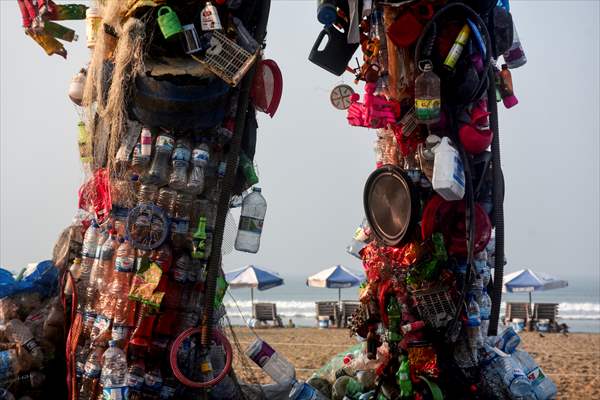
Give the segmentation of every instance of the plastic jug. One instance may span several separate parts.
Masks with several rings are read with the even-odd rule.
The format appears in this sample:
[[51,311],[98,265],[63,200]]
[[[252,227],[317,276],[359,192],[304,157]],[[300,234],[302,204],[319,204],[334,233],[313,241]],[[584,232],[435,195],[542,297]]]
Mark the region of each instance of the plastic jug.
[[433,188],[441,197],[448,201],[461,200],[465,193],[465,179],[463,163],[457,150],[452,146],[448,137],[444,137],[438,146],[433,149],[435,155],[433,173],[433,178],[432,182]]
[[164,6],[159,9],[158,14],[158,24],[165,39],[169,39],[172,36],[182,31],[182,26],[180,21],[177,15],[169,6]]
[[[341,32],[331,25],[322,30],[317,38],[309,55],[309,60],[315,64],[337,76],[342,75],[345,71],[348,64],[359,45],[358,43],[351,44],[347,43],[347,34]],[[327,42],[322,51],[318,49],[325,38],[327,35]]]

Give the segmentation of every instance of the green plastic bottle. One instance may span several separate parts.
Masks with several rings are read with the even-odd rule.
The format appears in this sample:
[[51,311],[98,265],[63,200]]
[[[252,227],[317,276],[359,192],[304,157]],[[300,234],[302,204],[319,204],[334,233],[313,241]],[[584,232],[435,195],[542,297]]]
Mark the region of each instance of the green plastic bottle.
[[400,335],[400,330],[402,314],[400,306],[396,298],[395,297],[391,297],[388,303],[387,308],[387,312],[389,323],[389,329],[388,340],[391,342],[397,342],[403,339],[401,333]]
[[400,388],[401,392],[400,394],[401,398],[407,398],[412,397],[413,392],[412,383],[410,379],[409,363],[406,356],[401,356],[401,361],[400,366],[396,375],[397,382]]

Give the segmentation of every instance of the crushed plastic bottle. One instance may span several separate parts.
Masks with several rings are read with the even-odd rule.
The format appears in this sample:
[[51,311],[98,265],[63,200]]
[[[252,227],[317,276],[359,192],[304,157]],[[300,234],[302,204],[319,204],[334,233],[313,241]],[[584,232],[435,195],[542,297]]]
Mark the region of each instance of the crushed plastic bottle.
[[79,394],[79,400],[96,400],[99,392],[99,381],[102,370],[102,366],[101,362],[104,349],[97,345],[90,353],[85,363],[83,376],[81,382],[81,386]]
[[187,190],[191,193],[196,194],[200,194],[204,191],[205,181],[205,169],[208,164],[210,156],[209,147],[206,142],[202,141],[196,145],[192,152],[191,159],[192,167],[187,185]]

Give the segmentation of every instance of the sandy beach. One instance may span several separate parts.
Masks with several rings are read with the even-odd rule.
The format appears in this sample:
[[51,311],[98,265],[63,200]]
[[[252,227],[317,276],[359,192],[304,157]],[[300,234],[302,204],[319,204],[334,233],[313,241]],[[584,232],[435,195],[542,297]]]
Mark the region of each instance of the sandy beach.
[[[600,335],[572,333],[567,336],[556,334],[546,334],[543,338],[537,333],[521,333],[523,348],[531,354],[543,369],[557,384],[559,392],[558,399],[600,399]],[[326,363],[334,356],[352,345],[356,344],[356,340],[350,337],[347,329],[341,329],[294,328],[296,329],[264,329],[256,331],[261,338],[269,343],[295,365],[298,378],[305,379]],[[235,363],[236,372],[247,382],[269,382],[270,380],[259,368],[248,360],[236,356]],[[234,331],[243,351],[255,338],[254,334],[247,328],[235,327]]]

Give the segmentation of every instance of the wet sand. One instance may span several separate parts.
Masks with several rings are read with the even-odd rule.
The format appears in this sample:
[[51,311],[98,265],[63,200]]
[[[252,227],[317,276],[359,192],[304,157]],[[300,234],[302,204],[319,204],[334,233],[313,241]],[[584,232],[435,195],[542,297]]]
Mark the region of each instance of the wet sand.
[[[559,394],[558,399],[600,399],[600,335],[576,333],[565,336],[561,334],[545,334],[543,338],[537,333],[521,333],[522,348],[531,354],[547,375],[551,377],[558,386]],[[345,329],[331,329],[301,328],[285,329],[263,329],[255,331],[268,343],[295,365],[298,378],[305,379],[328,362],[332,357],[358,342],[349,336],[349,331]],[[234,366],[237,374],[245,381],[267,383],[271,380],[254,364],[236,351]],[[234,330],[242,351],[256,338],[248,328],[236,327]]]

